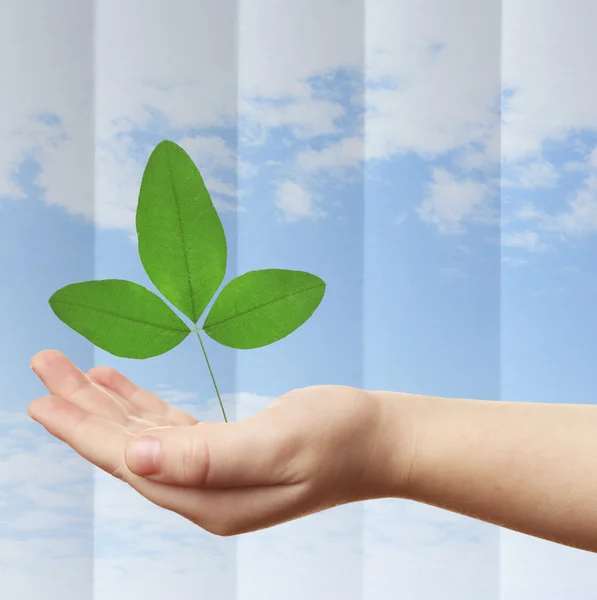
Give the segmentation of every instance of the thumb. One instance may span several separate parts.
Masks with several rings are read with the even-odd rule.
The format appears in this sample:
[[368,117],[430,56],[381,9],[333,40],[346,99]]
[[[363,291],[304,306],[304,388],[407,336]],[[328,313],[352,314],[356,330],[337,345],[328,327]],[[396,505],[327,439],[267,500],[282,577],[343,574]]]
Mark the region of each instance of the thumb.
[[153,428],[142,431],[129,441],[125,449],[126,465],[133,474],[161,483],[187,487],[225,488],[280,484],[286,476],[289,462],[297,448],[297,444],[290,445],[283,435],[274,429],[247,420],[234,423],[201,423],[190,426],[174,426]]

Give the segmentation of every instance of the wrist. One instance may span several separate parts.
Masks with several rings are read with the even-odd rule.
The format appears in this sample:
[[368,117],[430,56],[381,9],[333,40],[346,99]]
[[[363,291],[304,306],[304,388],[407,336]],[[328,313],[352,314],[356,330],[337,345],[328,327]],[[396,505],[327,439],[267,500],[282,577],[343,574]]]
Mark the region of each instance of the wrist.
[[384,462],[382,475],[383,497],[404,498],[411,498],[418,465],[418,458],[420,453],[421,421],[430,399],[426,396],[383,391],[370,392],[377,400],[380,406],[381,418],[380,447]]

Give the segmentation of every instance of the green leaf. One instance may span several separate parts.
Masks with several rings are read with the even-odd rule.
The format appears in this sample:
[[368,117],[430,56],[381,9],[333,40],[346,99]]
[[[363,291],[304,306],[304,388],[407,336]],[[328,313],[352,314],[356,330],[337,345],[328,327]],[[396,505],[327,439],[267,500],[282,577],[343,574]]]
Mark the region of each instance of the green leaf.
[[53,294],[49,301],[50,306],[58,318],[98,347],[118,357],[142,359],[156,356],[164,353],[180,344],[190,332],[189,328],[168,306],[162,299],[142,286],[128,281],[111,279],[76,283],[64,287]]
[[227,249],[224,229],[199,171],[187,153],[175,143],[166,140],[159,143],[150,156],[142,180],[136,217],[136,225],[140,258],[146,272],[157,289],[177,308],[192,321],[196,323],[224,279],[227,260]]
[[322,301],[325,291],[325,282],[318,277],[307,272],[276,269],[269,269],[249,272],[233,280],[225,286],[214,303],[206,319],[202,329],[214,340],[226,346],[238,349],[251,349],[265,346],[285,337],[294,331],[308,320]]

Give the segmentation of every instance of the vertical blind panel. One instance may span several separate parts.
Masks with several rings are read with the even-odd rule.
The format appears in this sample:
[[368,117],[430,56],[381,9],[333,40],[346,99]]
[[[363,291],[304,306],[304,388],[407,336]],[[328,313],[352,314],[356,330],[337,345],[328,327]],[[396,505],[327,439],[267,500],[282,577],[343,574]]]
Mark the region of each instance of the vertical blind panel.
[[[243,210],[239,216],[238,250],[239,272],[272,267],[309,271],[328,283],[324,300],[311,319],[295,333],[271,346],[238,354],[237,389],[244,394],[238,401],[238,414],[246,416],[264,408],[270,400],[291,389],[319,383],[337,383],[362,387],[363,199],[363,152],[364,0],[324,3],[316,1],[282,2],[274,0],[241,0],[239,22],[239,200]],[[264,531],[238,538],[238,600],[362,598],[362,504],[339,507]],[[359,162],[346,177],[328,171],[325,152],[348,139]]]
[[[500,1],[492,0],[483,2],[427,0],[422,2],[366,0],[366,16],[364,306],[364,387],[454,397],[499,399],[500,297],[499,217],[500,39]],[[364,598],[370,600],[411,599],[497,600],[499,596],[499,529],[443,510],[407,501],[385,499],[366,502],[364,529]]]
[[0,296],[0,380],[3,386],[0,401],[0,567],[3,599],[43,600],[58,589],[63,600],[91,600],[93,571],[93,469],[29,418],[26,412],[29,402],[48,393],[28,367],[33,354],[45,348],[58,348],[85,369],[92,367],[93,349],[87,341],[68,331],[53,316],[46,301],[55,290],[73,280],[93,278],[93,132],[94,65],[93,60],[93,11],[90,4],[68,0],[19,2],[10,0],[0,3],[0,277],[2,288]]
[[[156,291],[141,265],[136,244],[135,215],[142,173],[153,148],[164,139],[173,140],[185,149],[200,169],[225,227],[229,250],[227,277],[235,277],[236,210],[237,50],[237,9],[235,1],[141,0],[124,3],[110,0],[96,3],[96,156],[97,190],[96,217],[97,236],[95,278],[129,279]],[[131,489],[103,473],[97,471],[95,502],[95,550],[94,599],[169,598],[174,594],[178,600],[210,598],[236,599],[236,539],[215,536],[177,515],[153,505]],[[169,353],[146,361],[118,359],[97,349],[95,363],[112,365],[138,384],[203,421],[222,421],[222,416],[197,338],[193,335]],[[223,347],[208,343],[210,359],[221,390],[227,394],[228,417],[234,421],[235,352]]]
[[[597,41],[594,34],[595,8],[591,1],[575,0],[569,3],[503,0],[503,49],[502,72],[503,103],[502,150],[502,326],[502,398],[526,402],[581,403],[594,404],[597,375],[594,364],[597,323],[594,312],[597,271],[595,161],[597,142]],[[501,565],[502,599],[520,600],[532,597],[592,599],[597,588],[597,555],[556,545],[507,530],[501,530]]]

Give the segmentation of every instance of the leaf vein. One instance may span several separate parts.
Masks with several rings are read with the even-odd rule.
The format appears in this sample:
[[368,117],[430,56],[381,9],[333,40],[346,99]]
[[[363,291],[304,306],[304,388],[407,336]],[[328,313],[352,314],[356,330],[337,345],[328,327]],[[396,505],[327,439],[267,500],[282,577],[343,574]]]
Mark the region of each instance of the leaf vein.
[[92,307],[86,305],[69,302],[62,300],[55,300],[52,304],[61,304],[67,306],[72,306],[85,309],[93,312],[97,312],[101,314],[106,314],[126,321],[127,320],[163,330],[170,331],[175,331],[190,332],[189,328],[178,328],[170,327],[154,323],[133,317],[125,316],[115,312],[107,310],[102,310]]
[[[316,285],[306,288],[297,292],[292,292],[282,297],[271,300],[255,306],[251,308],[211,324],[206,327],[209,329],[222,325],[222,324],[234,319],[239,318],[247,314],[268,306],[288,299],[295,295],[304,294],[318,288],[325,287],[324,282]],[[205,331],[205,324],[203,328]]]
[[180,212],[180,204],[178,196],[178,192],[172,170],[170,153],[167,149],[166,153],[168,164],[168,169],[171,177],[173,193],[176,205],[177,218],[180,234],[180,239],[184,260],[191,303],[191,309],[193,317],[193,322],[196,322],[198,318],[195,308],[195,302],[190,270],[189,262],[187,254],[183,229],[182,224],[182,218]]

